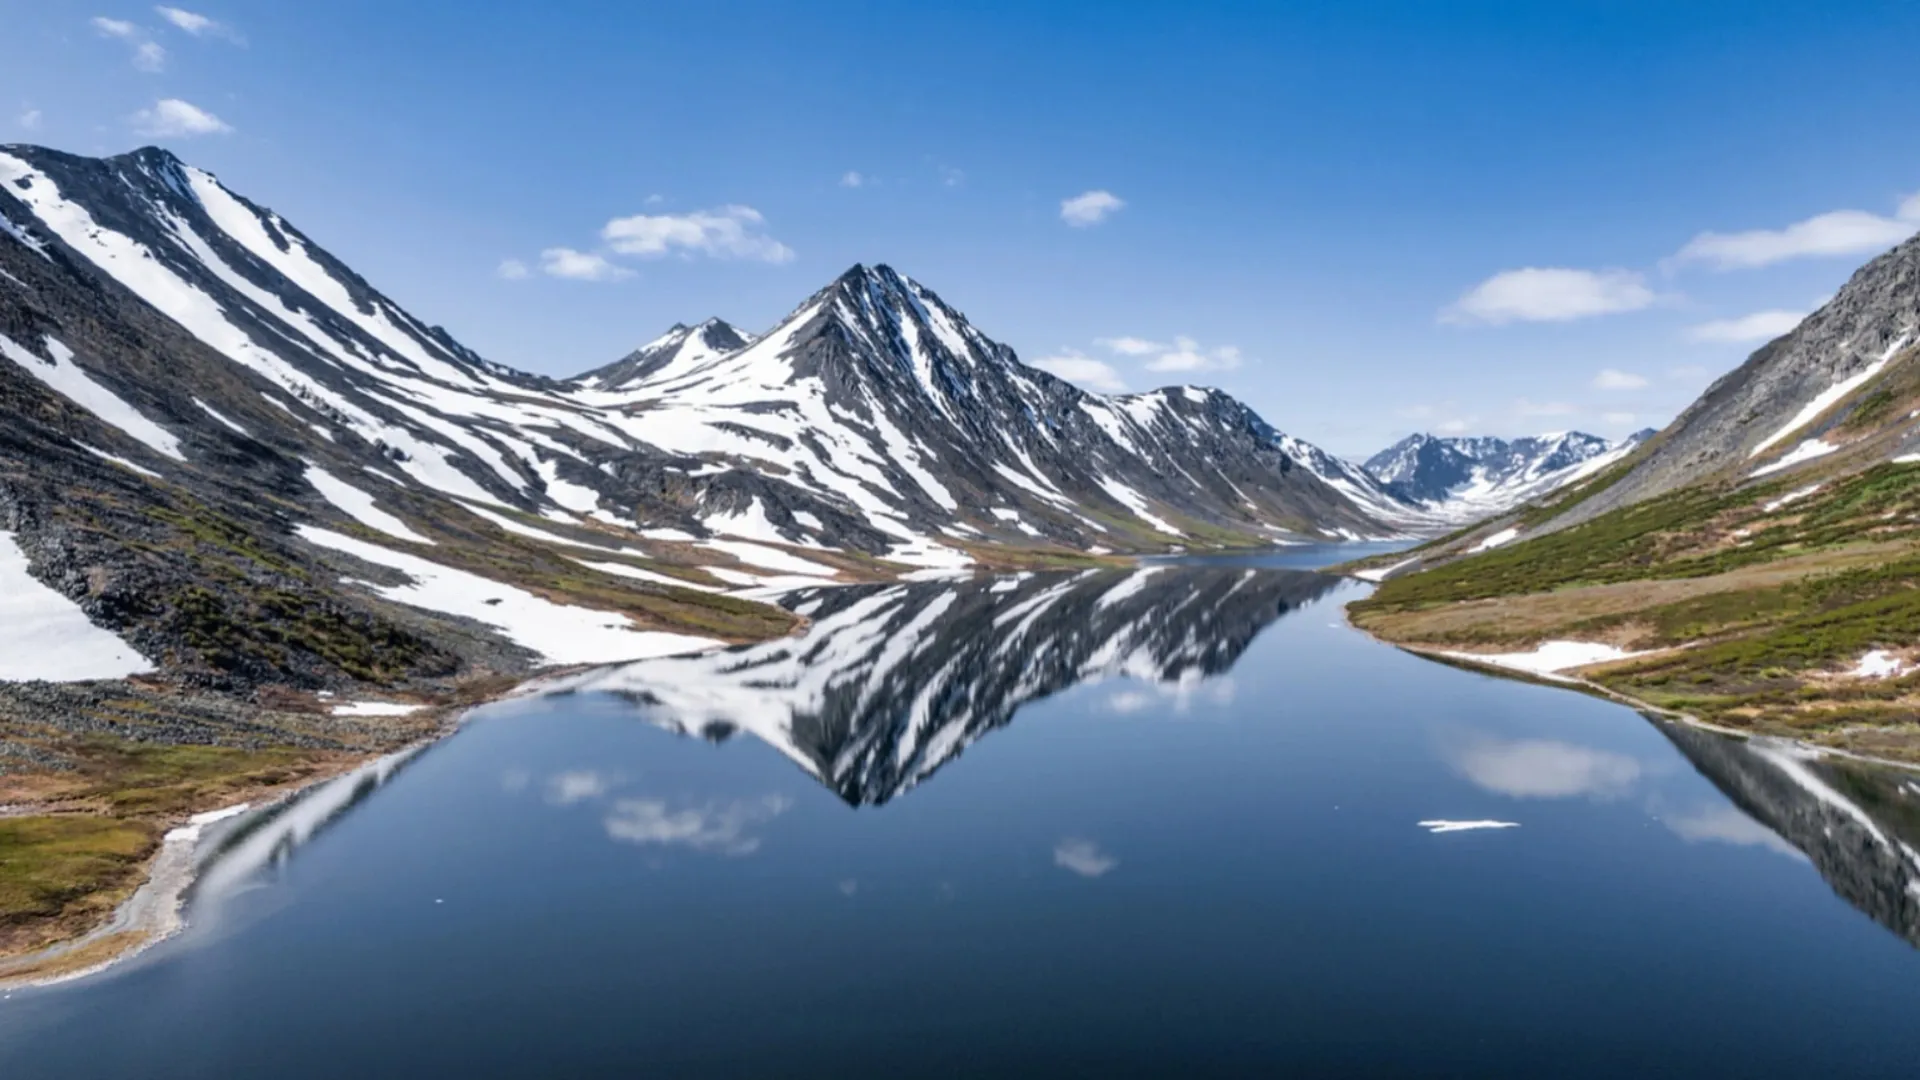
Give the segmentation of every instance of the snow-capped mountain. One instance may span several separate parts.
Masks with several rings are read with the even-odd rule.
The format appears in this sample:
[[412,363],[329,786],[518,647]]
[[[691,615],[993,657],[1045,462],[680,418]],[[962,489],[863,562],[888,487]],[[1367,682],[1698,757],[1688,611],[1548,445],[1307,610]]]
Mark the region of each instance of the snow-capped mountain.
[[1602,471],[1631,452],[1654,432],[1645,430],[1618,442],[1579,432],[1562,432],[1508,440],[1492,437],[1444,437],[1421,433],[1410,436],[1365,461],[1365,471],[1396,495],[1447,521],[1464,522],[1494,516]]
[[879,805],[911,788],[985,734],[1009,723],[1021,705],[1084,683],[1127,677],[1171,697],[1204,695],[1208,681],[1226,674],[1257,634],[1278,617],[1327,593],[1338,579],[1311,573],[1208,566],[1161,566],[1130,571],[1031,574],[993,580],[802,590],[780,601],[811,621],[805,634],[724,652],[650,660],[557,680],[546,692],[610,692],[631,700],[649,721],[685,734],[720,740],[744,729],[777,749],[852,805]]
[[[713,593],[880,577],[911,569],[1052,559],[1069,552],[1150,552],[1401,532],[1416,512],[1359,471],[1273,428],[1229,394],[1190,386],[1105,398],[1027,366],[926,287],[885,267],[853,267],[760,337],[715,320],[676,329],[600,372],[561,382],[489,362],[383,294],[282,217],[158,148],[98,159],[12,145],[0,149],[0,519],[39,579],[160,667],[217,667],[221,678],[269,679],[304,665],[309,676],[452,669],[462,658],[496,668],[629,657],[780,632],[786,616]],[[261,628],[296,613],[317,623],[290,643]],[[197,590],[199,607],[165,607],[149,599]]]
[[676,323],[668,332],[640,347],[618,361],[570,379],[573,384],[590,389],[617,390],[656,376],[669,378],[692,369],[713,358],[746,347],[755,339],[716,317],[692,326]]
[[[1096,396],[1023,364],[925,287],[883,267],[854,267],[760,338],[715,321],[676,329],[611,366],[564,384],[490,364],[387,299],[278,216],[232,193],[211,176],[155,149],[100,161],[18,146],[0,155],[10,233],[60,247],[90,277],[107,279],[227,361],[226,382],[243,373],[259,385],[229,401],[199,400],[244,429],[280,433],[305,452],[327,448],[355,457],[351,472],[457,500],[620,526],[847,550],[925,566],[966,562],[968,545],[1049,543],[1082,549],[1145,550],[1301,535],[1372,535],[1390,530],[1325,471],[1298,466],[1316,455],[1220,391],[1184,387],[1114,398]],[[160,424],[219,422],[176,394]],[[62,340],[86,368],[103,360],[70,330]],[[45,358],[46,347],[30,333],[16,345]]]

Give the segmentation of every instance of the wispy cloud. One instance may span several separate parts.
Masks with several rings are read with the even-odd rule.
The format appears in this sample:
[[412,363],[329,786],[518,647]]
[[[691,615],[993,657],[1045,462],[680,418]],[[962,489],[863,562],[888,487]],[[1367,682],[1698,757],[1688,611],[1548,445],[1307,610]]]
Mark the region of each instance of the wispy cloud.
[[1167,343],[1128,336],[1097,339],[1095,343],[1117,355],[1135,359],[1143,359],[1147,370],[1158,372],[1193,372],[1229,370],[1239,367],[1244,359],[1238,346],[1228,345],[1204,348],[1195,339],[1182,335]]
[[240,44],[244,43],[239,34],[228,25],[201,14],[170,6],[158,6],[154,9],[163,19],[178,29],[195,37],[218,37]]
[[1168,350],[1171,347],[1165,344],[1135,337],[1124,336],[1120,337],[1097,339],[1095,343],[1119,355],[1134,357],[1150,355]]
[[100,16],[91,18],[90,23],[100,35],[125,40],[136,40],[140,35],[139,28],[131,22]]
[[943,165],[938,167],[938,172],[943,186],[950,187],[959,187],[965,184],[966,175],[964,171],[952,166]]
[[1920,193],[1905,197],[1891,218],[1859,210],[1841,210],[1820,214],[1775,230],[1752,230],[1734,233],[1702,232],[1665,262],[1669,268],[1701,262],[1716,270],[1752,269],[1800,258],[1844,256],[1876,253],[1898,244],[1920,230]]
[[860,172],[851,170],[844,173],[839,180],[839,186],[847,188],[861,188],[866,183],[866,179]]
[[1596,389],[1611,391],[1625,391],[1643,389],[1649,385],[1649,381],[1645,376],[1616,369],[1608,368],[1599,372],[1592,381],[1592,386]]
[[1799,325],[1805,317],[1804,313],[1782,310],[1766,310],[1734,318],[1715,320],[1693,326],[1685,332],[1690,341],[1741,344],[1768,341],[1787,333]]
[[1528,268],[1499,272],[1473,288],[1440,313],[1440,322],[1457,325],[1502,325],[1514,322],[1560,322],[1643,309],[1655,303],[1657,298],[1640,273],[1616,269],[1597,271],[1566,268]]
[[620,799],[602,822],[610,838],[624,842],[645,845],[680,846],[703,852],[739,856],[757,852],[762,840],[751,830],[785,813],[793,804],[786,796],[770,795],[762,798],[671,809],[663,799]]
[[1534,739],[1508,740],[1489,737],[1474,737],[1443,752],[1452,766],[1470,781],[1489,792],[1517,798],[1551,798],[1584,797],[1608,800],[1628,793],[1641,777],[1642,767],[1636,759],[1614,752],[1559,741]]
[[605,774],[590,770],[573,770],[556,774],[548,779],[546,800],[556,805],[567,806],[604,797],[613,788],[613,780]]
[[31,131],[38,129],[43,118],[41,110],[29,107],[23,110],[17,117],[16,123],[21,129]]
[[778,264],[789,262],[796,256],[793,250],[764,232],[765,219],[759,211],[744,205],[728,205],[681,215],[635,215],[609,220],[600,233],[611,249],[620,254],[644,258],[660,258],[674,253],[686,258],[701,256],[723,259],[738,259]]
[[1704,805],[1681,813],[1663,815],[1660,819],[1676,836],[1689,843],[1712,842],[1743,846],[1759,846],[1799,860],[1805,855],[1771,830],[1732,805]]
[[137,70],[156,74],[164,69],[167,54],[163,46],[149,39],[144,30],[130,21],[97,16],[90,20],[90,25],[102,36],[126,42],[133,47],[131,62]]
[[1117,868],[1119,860],[1104,852],[1092,841],[1075,838],[1064,838],[1056,845],[1053,855],[1055,865],[1085,878],[1098,878]]
[[157,101],[153,107],[136,112],[131,119],[137,133],[151,137],[188,137],[229,133],[234,129],[217,116],[181,99],[168,98]]
[[1105,190],[1091,190],[1061,201],[1060,217],[1069,227],[1084,228],[1099,224],[1126,206],[1125,201]]
[[633,271],[612,262],[600,254],[580,251],[565,247],[551,247],[541,252],[541,271],[548,276],[572,280],[601,282],[618,280],[633,276]]
[[1579,411],[1574,405],[1562,402],[1534,402],[1523,398],[1515,401],[1513,411],[1517,417],[1529,418],[1571,416]]
[[1103,393],[1119,393],[1127,390],[1124,378],[1112,365],[1072,349],[1066,349],[1059,353],[1033,361],[1033,366],[1091,390]]
[[531,272],[528,266],[520,260],[509,258],[501,261],[497,267],[495,273],[497,277],[507,280],[523,280],[529,277]]
[[1636,414],[1631,412],[1606,412],[1600,415],[1605,424],[1618,428],[1630,427],[1634,424],[1637,418]]

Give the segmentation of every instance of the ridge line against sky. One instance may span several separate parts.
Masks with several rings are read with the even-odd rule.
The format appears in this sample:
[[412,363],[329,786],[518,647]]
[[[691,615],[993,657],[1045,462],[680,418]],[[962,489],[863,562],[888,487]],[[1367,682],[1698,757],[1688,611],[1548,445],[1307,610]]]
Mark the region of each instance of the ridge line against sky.
[[1920,229],[1920,147],[1897,137],[1910,95],[1901,44],[1920,30],[1920,7],[1885,4],[1300,4],[1279,12],[1236,5],[985,4],[961,13],[862,3],[729,3],[636,13],[576,2],[475,11],[464,5],[83,5],[62,1],[14,14],[0,79],[0,138],[101,155],[157,141],[285,216],[408,308],[500,362],[559,376],[601,365],[671,325],[715,315],[760,331],[854,262],[887,263],[923,282],[1028,361],[1099,391],[1193,382],[1222,386],[1286,431],[1361,457],[1414,430],[1511,435],[1573,427],[1611,436],[1667,421],[1713,378],[1826,299],[1858,265]]

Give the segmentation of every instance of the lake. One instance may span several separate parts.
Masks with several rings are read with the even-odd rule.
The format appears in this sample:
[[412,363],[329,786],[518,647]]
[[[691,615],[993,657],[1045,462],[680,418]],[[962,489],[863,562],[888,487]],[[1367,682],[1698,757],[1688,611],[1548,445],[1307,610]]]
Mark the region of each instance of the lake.
[[1555,1075],[1915,1076],[1920,1061],[1920,776],[1832,762],[1659,722],[1583,694],[1457,670],[1402,653],[1345,627],[1341,607],[1367,587],[1295,568],[1353,554],[1351,549],[1155,565],[1139,570],[801,591],[784,602],[812,619],[806,636],[707,656],[656,660],[569,677],[484,709],[454,736],[415,754],[386,760],[209,834],[187,932],[108,974],[0,1000],[0,1077],[770,1076]]

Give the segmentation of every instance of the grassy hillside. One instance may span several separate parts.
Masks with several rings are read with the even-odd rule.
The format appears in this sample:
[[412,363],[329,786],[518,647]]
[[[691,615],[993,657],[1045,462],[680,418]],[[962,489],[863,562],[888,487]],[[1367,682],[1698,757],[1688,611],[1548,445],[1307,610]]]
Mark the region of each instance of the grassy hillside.
[[1607,513],[1582,524],[1389,581],[1351,609],[1356,623],[1392,641],[1417,646],[1472,651],[1514,651],[1548,640],[1604,641],[1631,651],[1664,651],[1587,671],[1600,685],[1727,726],[1910,754],[1920,750],[1920,674],[1865,678],[1852,673],[1862,655],[1879,648],[1911,663],[1920,640],[1920,465],[1884,464],[1851,476],[1815,481],[1805,477],[1742,489],[1694,488]]

